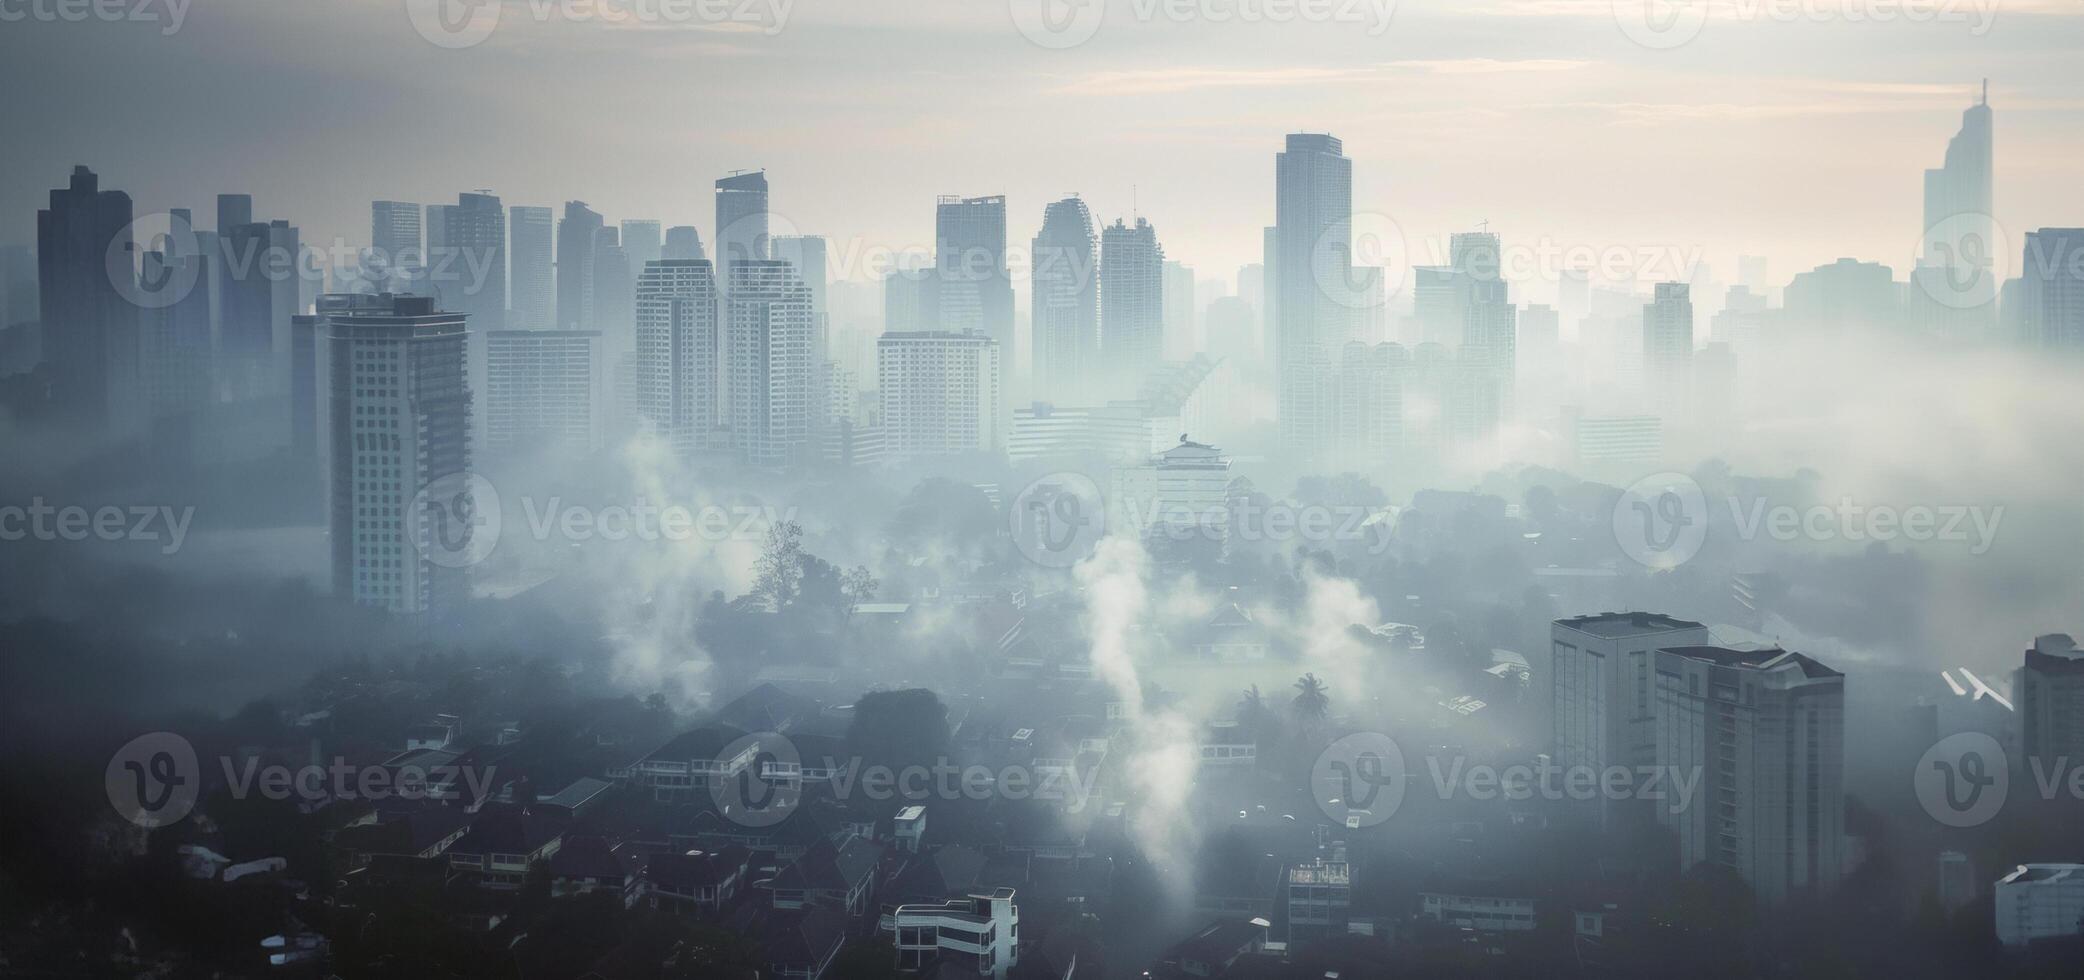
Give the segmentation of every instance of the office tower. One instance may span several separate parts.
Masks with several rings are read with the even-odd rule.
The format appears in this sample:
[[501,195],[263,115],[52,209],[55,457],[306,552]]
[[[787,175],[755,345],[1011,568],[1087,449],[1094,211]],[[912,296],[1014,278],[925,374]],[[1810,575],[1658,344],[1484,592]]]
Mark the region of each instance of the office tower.
[[977,331],[995,340],[1010,359],[1013,339],[1013,293],[1006,260],[1007,237],[1005,197],[999,196],[968,198],[942,195],[936,206],[936,288],[938,328],[954,332]]
[[638,284],[636,317],[637,411],[646,426],[667,438],[679,454],[685,456],[705,447],[717,425],[717,401],[719,394],[719,299],[712,263],[702,259],[666,259],[646,265]]
[[[415,203],[391,201],[373,201],[372,207],[371,249],[363,259],[363,273],[378,292],[404,293],[419,288],[425,265],[421,206]],[[251,199],[245,195],[220,195],[216,230],[221,237],[240,225],[251,224]],[[240,199],[227,210],[227,197]]]
[[665,259],[680,260],[698,260],[706,257],[697,229],[693,226],[681,225],[666,229],[660,257]]
[[936,280],[932,269],[893,269],[883,278],[883,323],[885,332],[927,330],[938,320]]
[[2027,234],[2018,290],[2022,339],[2028,346],[2074,354],[2084,350],[2084,228],[2043,228]]
[[1000,414],[1002,363],[999,343],[981,332],[926,331],[885,333],[877,342],[878,369],[885,457],[902,460],[977,452],[994,452],[1003,449]]
[[2084,760],[2084,653],[2066,633],[2038,636],[2026,654],[2013,686],[2017,703],[2020,748],[2029,760],[2038,760],[2045,771],[2054,771],[2060,760]]
[[1414,268],[1413,315],[1419,326],[1415,337],[1417,343],[1430,343],[1451,347],[1460,343],[1462,313],[1459,291],[1460,278],[1452,266],[1420,266]]
[[1282,442],[1298,459],[1311,460],[1324,449],[1331,428],[1328,374],[1333,354],[1346,339],[1350,310],[1325,288],[1327,282],[1338,288],[1350,281],[1352,162],[1344,156],[1340,140],[1327,134],[1288,134],[1283,151],[1276,156],[1275,255],[1268,263],[1277,283],[1272,296],[1276,314],[1273,350],[1277,382],[1276,405]]
[[596,231],[593,262],[593,290],[592,311],[594,328],[601,332],[611,360],[634,350],[634,308],[636,281],[628,252],[622,247],[618,229],[604,227]]
[[1700,774],[1698,795],[1687,807],[1655,806],[1659,821],[1676,833],[1682,872],[1704,862],[1738,874],[1763,904],[1779,905],[1796,896],[1815,896],[1832,890],[1842,874],[1845,800],[1843,791],[1844,675],[1804,655],[1775,648],[1741,649],[1708,645],[1660,646],[1652,666],[1654,763],[1670,771]]
[[2009,949],[2021,949],[2039,940],[2074,937],[2084,932],[2084,864],[2062,863],[2036,863],[2020,865],[1994,885],[1995,932],[2001,943]]
[[219,230],[220,260],[218,275],[218,361],[220,386],[234,401],[285,395],[290,319],[300,311],[303,287],[299,229],[280,219],[267,222],[255,222]]
[[1182,359],[1199,350],[1199,342],[1195,334],[1196,289],[1193,270],[1174,260],[1166,259],[1163,263],[1161,273],[1162,340],[1161,358]]
[[1099,332],[1098,256],[1091,213],[1081,198],[1071,197],[1046,205],[1041,227],[1032,242],[1031,319],[1033,390],[1038,399],[1074,403],[1086,397],[1102,364],[1098,356]]
[[[450,610],[467,596],[467,572],[456,562],[476,524],[449,498],[462,491],[471,460],[468,431],[473,397],[466,379],[464,314],[436,311],[432,297],[380,295],[324,296],[320,306],[327,352],[330,477],[329,514],[334,590],[357,603],[406,614]],[[441,496],[422,509],[414,503],[423,493]]]
[[1275,340],[1278,333],[1277,302],[1280,288],[1277,273],[1279,239],[1277,227],[1265,226],[1262,230],[1261,292],[1262,300],[1260,307],[1261,314],[1260,337],[1264,354],[1271,359]]
[[1991,275],[1989,261],[1995,258],[1996,230],[1993,218],[1993,124],[1986,79],[1978,102],[1963,111],[1960,129],[1948,142],[1942,167],[1924,171],[1923,230],[1918,264],[1921,270],[1933,268],[1956,284]]
[[508,324],[516,328],[535,330],[550,329],[557,325],[555,299],[553,210],[547,207],[515,206],[509,210],[510,299]]
[[0,328],[35,322],[38,318],[37,267],[34,250],[26,245],[0,245]]
[[466,313],[473,332],[480,334],[503,328],[507,306],[507,234],[505,210],[499,198],[485,191],[460,194],[457,205],[430,205],[426,212],[427,261],[429,282],[442,310]]
[[769,259],[769,202],[767,181],[763,171],[738,171],[715,182],[715,228],[716,258],[720,279],[728,287],[731,281],[730,266],[733,262]]
[[139,381],[142,387],[142,410],[147,418],[158,419],[192,416],[210,404],[213,361],[209,292],[204,276],[211,265],[201,253],[185,253],[169,248],[143,254],[142,281],[146,283],[193,284],[163,305],[151,306],[140,311]]
[[1784,292],[1782,320],[1793,330],[1803,333],[1835,329],[1879,329],[1894,325],[1902,311],[1899,287],[1889,266],[1842,258],[1793,277]]
[[[1602,772],[1609,766],[1651,765],[1655,754],[1651,727],[1652,691],[1656,687],[1654,651],[1661,649],[1704,646],[1711,641],[1705,625],[1647,612],[1591,614],[1552,622],[1550,673],[1553,679],[1552,708],[1555,764],[1562,767],[1583,767]],[[1600,806],[1601,822],[1610,821],[1617,812],[1614,800]]]
[[1693,308],[1687,283],[1664,282],[1655,284],[1652,302],[1643,308],[1643,372],[1653,409],[1668,418],[1683,414],[1689,402],[1693,349]]
[[1229,535],[1229,494],[1231,460],[1216,447],[1188,440],[1183,434],[1176,443],[1143,459],[1139,465],[1115,467],[1108,504],[1110,524],[1139,534],[1147,543],[1201,541],[1213,543],[1218,553]]
[[37,256],[42,358],[49,370],[52,407],[55,417],[97,434],[122,421],[122,403],[135,384],[138,309],[125,298],[110,272],[112,252],[129,261],[132,203],[127,193],[99,188],[98,176],[84,166],[73,168],[68,187],[50,191],[48,208],[37,212]]
[[598,331],[502,330],[486,333],[487,358],[485,408],[488,455],[539,456],[579,456],[596,450],[602,445],[604,428],[605,375]]
[[830,315],[828,303],[827,242],[823,236],[789,235],[770,238],[770,254],[775,259],[789,263],[810,291],[813,315],[811,357],[813,373],[812,427],[821,431],[830,421],[836,410],[846,407],[832,405],[829,392],[830,330]]
[[621,244],[627,254],[633,274],[639,274],[649,263],[664,258],[660,222],[656,220],[636,220],[626,219],[621,222],[620,229]]
[[1353,340],[1343,346],[1336,384],[1336,449],[1344,464],[1362,473],[1384,469],[1398,456],[1402,447],[1404,383],[1410,357],[1402,346],[1392,343],[1368,344]]
[[560,329],[594,329],[596,239],[604,226],[602,217],[579,200],[565,203],[563,217],[557,232],[555,280],[556,290],[556,327]]
[[732,263],[725,303],[728,311],[725,343],[732,444],[746,462],[760,466],[778,466],[801,461],[809,446],[814,374],[811,363],[813,319],[809,289],[788,262],[756,258]]
[[1140,217],[1132,228],[1120,218],[1102,231],[1100,274],[1100,353],[1108,392],[1117,397],[1126,396],[1145,375],[1158,366],[1163,357],[1164,297],[1164,256],[1151,223]]

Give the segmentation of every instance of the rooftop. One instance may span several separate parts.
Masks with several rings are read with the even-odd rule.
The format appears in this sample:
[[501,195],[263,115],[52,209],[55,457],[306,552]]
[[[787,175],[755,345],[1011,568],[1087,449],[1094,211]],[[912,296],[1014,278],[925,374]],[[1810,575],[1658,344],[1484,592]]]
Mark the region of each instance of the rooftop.
[[1652,635],[1661,633],[1704,628],[1703,624],[1649,612],[1608,612],[1557,620],[1558,625],[1603,638],[1610,639]]

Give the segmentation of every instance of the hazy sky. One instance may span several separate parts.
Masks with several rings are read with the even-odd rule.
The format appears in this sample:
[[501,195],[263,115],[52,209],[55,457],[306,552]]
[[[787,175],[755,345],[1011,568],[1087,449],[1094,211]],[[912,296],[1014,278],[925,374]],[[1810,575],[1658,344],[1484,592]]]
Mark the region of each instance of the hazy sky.
[[[1015,27],[1034,0],[608,0],[651,17],[608,22],[581,0],[507,0],[491,36],[469,48],[440,47],[416,31],[407,0],[195,0],[172,36],[167,0],[146,0],[157,22],[0,22],[0,83],[10,95],[0,147],[0,241],[33,241],[35,209],[73,163],[87,163],[149,211],[188,205],[205,216],[219,191],[251,191],[259,217],[293,219],[311,241],[366,242],[371,198],[435,202],[481,186],[518,205],[585,199],[613,220],[637,216],[698,225],[709,240],[711,180],[732,168],[767,167],[776,211],[802,232],[832,235],[838,271],[863,276],[863,251],[930,244],[934,194],[1008,194],[1013,240],[1032,237],[1046,201],[1076,190],[1107,220],[1136,208],[1155,223],[1168,254],[1224,279],[1258,256],[1261,226],[1271,222],[1273,157],[1287,131],[1332,131],[1355,160],[1356,210],[1388,215],[1422,263],[1446,234],[1488,219],[1509,244],[1702,253],[1729,280],[1736,253],[1769,254],[1773,280],[1844,254],[1906,267],[1920,231],[1921,170],[1937,165],[1979,78],[1989,76],[1996,115],[1997,217],[2013,239],[2034,226],[2084,224],[2084,4],[2073,0],[1714,0],[1692,39],[1667,49],[1637,43],[1644,0],[1405,0],[1382,29],[1375,0],[1120,0],[1082,44],[1048,48]],[[779,29],[701,21],[702,10],[750,16]],[[57,0],[0,0],[0,13],[45,10]]]

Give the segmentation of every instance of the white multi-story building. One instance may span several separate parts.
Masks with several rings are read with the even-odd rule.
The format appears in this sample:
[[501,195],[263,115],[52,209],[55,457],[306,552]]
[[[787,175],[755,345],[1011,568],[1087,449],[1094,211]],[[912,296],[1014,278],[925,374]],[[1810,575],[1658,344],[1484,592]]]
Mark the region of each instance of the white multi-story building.
[[758,259],[733,263],[729,268],[726,341],[732,446],[746,462],[761,466],[779,466],[803,460],[810,448],[812,406],[824,393],[816,391],[813,361],[814,321],[811,292],[789,261]]
[[977,894],[940,904],[899,906],[895,911],[898,966],[902,971],[919,971],[939,964],[944,971],[952,964],[962,972],[1003,980],[1016,962],[1019,934],[1019,918],[1014,889],[1001,887],[987,894]]
[[499,330],[486,333],[487,361],[486,409],[487,453],[578,455],[596,450],[603,444],[605,383],[600,347],[600,333],[593,331],[547,330]]
[[443,553],[453,553],[473,529],[445,507],[415,514],[414,499],[440,481],[464,475],[470,464],[469,432],[472,397],[467,381],[465,315],[435,311],[431,297],[379,295],[325,296],[319,306],[326,350],[330,528],[334,589],[357,603],[409,614],[442,609],[461,601],[467,588],[466,569],[433,562],[431,541],[440,536]]
[[2084,864],[2051,864],[2023,864],[1995,884],[1994,918],[1997,937],[2008,947],[2024,947],[2034,940],[2077,935],[2084,930]]
[[[1554,761],[1559,767],[1584,767],[1600,773],[1610,766],[1648,765],[1654,756],[1650,728],[1655,650],[1662,648],[1700,646],[1710,642],[1706,625],[1643,611],[1589,615],[1555,621],[1552,626]],[[1612,805],[1601,806],[1602,821],[1613,814]]]
[[1228,493],[1230,481],[1230,460],[1217,448],[1182,438],[1178,444],[1150,457],[1144,465],[1117,468],[1114,473],[1113,492],[1108,502],[1110,527],[1135,531],[1147,540],[1153,539],[1226,541],[1229,531]]
[[1663,456],[1662,419],[1654,415],[1618,417],[1568,416],[1569,435],[1575,462],[1580,466],[1608,463],[1654,463]]
[[1654,808],[1660,823],[1676,832],[1681,870],[1706,862],[1733,871],[1745,880],[1763,903],[1778,904],[1795,895],[1828,893],[1840,880],[1843,864],[1843,782],[1844,676],[1809,657],[1775,648],[1747,649],[1701,645],[1659,648],[1654,659],[1653,734],[1656,764],[1670,772],[1699,774],[1696,796]]
[[1000,450],[1003,446],[1000,417],[1001,349],[998,342],[980,332],[888,332],[878,339],[878,377],[886,458],[898,460]]
[[712,264],[707,260],[669,259],[647,263],[638,283],[636,319],[636,408],[645,423],[664,435],[682,456],[695,452],[716,427],[719,340],[717,291]]

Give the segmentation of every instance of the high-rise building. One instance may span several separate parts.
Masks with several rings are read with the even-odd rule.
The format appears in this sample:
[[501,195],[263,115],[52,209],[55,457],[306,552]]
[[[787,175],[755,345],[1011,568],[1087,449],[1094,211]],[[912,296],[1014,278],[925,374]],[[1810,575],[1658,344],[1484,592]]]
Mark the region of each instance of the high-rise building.
[[712,264],[705,259],[665,259],[645,266],[637,291],[637,412],[646,425],[665,436],[683,457],[705,447],[716,430],[719,387],[719,299]]
[[1100,274],[1100,351],[1109,392],[1118,397],[1128,391],[1163,360],[1164,303],[1164,255],[1152,225],[1140,216],[1133,227],[1118,219],[1102,231]]
[[214,366],[210,316],[210,296],[204,276],[210,266],[207,257],[199,253],[183,253],[170,248],[145,253],[142,280],[148,283],[188,283],[193,285],[172,301],[140,311],[139,383],[142,387],[142,407],[147,418],[194,417],[209,404]]
[[827,240],[823,236],[790,235],[771,237],[770,252],[774,259],[790,263],[810,291],[813,315],[811,357],[814,396],[811,423],[815,431],[822,431],[838,411],[843,411],[849,406],[832,404],[830,387],[830,315],[828,302]]
[[1341,141],[1327,134],[1296,133],[1287,135],[1284,149],[1276,158],[1275,251],[1268,264],[1277,286],[1272,292],[1276,327],[1272,341],[1277,384],[1276,403],[1281,440],[1299,459],[1313,459],[1327,447],[1332,423],[1329,371],[1334,353],[1346,339],[1351,310],[1325,286],[1351,282],[1352,161],[1344,156]]
[[1095,390],[1091,383],[1103,364],[1098,355],[1099,333],[1099,304],[1098,256],[1091,212],[1081,198],[1068,197],[1045,207],[1042,225],[1032,242],[1031,300],[1032,388],[1037,399],[1076,402]]
[[1782,320],[1799,332],[1841,329],[1876,329],[1894,326],[1903,310],[1899,286],[1893,279],[1893,272],[1888,266],[1841,257],[1833,263],[1795,275],[1784,291]]
[[0,328],[36,322],[38,314],[37,275],[35,253],[31,247],[23,245],[0,245]]
[[1654,763],[1668,771],[1699,774],[1698,795],[1686,806],[1656,806],[1659,821],[1676,834],[1682,872],[1705,862],[1740,875],[1763,903],[1777,905],[1799,895],[1817,896],[1833,889],[1842,875],[1845,801],[1843,789],[1844,675],[1804,655],[1775,648],[1741,649],[1711,645],[1659,646],[1652,665]]
[[1996,299],[1993,260],[1997,259],[1997,231],[1993,217],[1993,122],[1986,79],[1980,99],[1963,112],[1960,129],[1948,142],[1942,167],[1924,171],[1923,230],[1916,274],[1928,289],[1937,289],[1946,306],[1982,306]]
[[541,330],[557,327],[555,300],[553,210],[546,207],[516,206],[509,209],[510,274],[509,325],[520,329]]
[[404,613],[441,612],[466,598],[468,579],[464,564],[443,557],[460,553],[477,525],[451,498],[429,502],[438,506],[416,507],[416,497],[463,492],[471,458],[468,433],[473,394],[467,386],[464,314],[437,311],[431,297],[364,295],[324,297],[321,303],[327,368],[330,491],[328,504],[334,590],[357,603]]
[[1689,407],[1694,340],[1694,313],[1688,284],[1675,282],[1663,282],[1655,284],[1652,302],[1643,308],[1643,372],[1653,409],[1668,419],[1683,415]]
[[2038,636],[2025,654],[2013,686],[2016,697],[2020,749],[2029,760],[2038,760],[2045,771],[2055,771],[2061,760],[2084,760],[2084,653],[2066,633]]
[[486,454],[496,456],[579,456],[596,450],[602,445],[604,430],[604,374],[600,352],[600,334],[595,331],[538,330],[503,330],[486,333],[487,365],[485,395]]
[[663,257],[663,242],[660,222],[656,220],[624,219],[620,226],[621,244],[627,253],[633,273],[638,274],[650,263]]
[[1193,270],[1177,260],[1165,259],[1162,266],[1161,305],[1163,322],[1161,352],[1163,358],[1182,359],[1199,351],[1199,340],[1196,334],[1196,287]]
[[665,259],[684,260],[703,259],[707,257],[702,246],[698,230],[693,226],[681,225],[666,229],[660,257]]
[[37,262],[42,356],[50,371],[52,407],[56,417],[98,433],[121,421],[123,400],[135,391],[135,356],[139,310],[126,299],[110,273],[110,254],[128,256],[134,244],[129,240],[133,204],[125,192],[100,189],[97,175],[83,165],[73,168],[68,187],[50,191],[48,208],[38,212]]
[[810,291],[789,262],[757,258],[730,265],[725,345],[728,370],[727,396],[731,401],[729,421],[733,446],[748,463],[760,466],[779,466],[801,461],[811,446],[811,414],[815,376],[811,362],[813,322]]
[[930,329],[937,320],[936,280],[932,270],[899,268],[888,271],[883,280],[883,322],[885,332],[901,331],[910,332]]
[[879,387],[886,458],[899,460],[1001,450],[1004,444],[1000,412],[1002,365],[999,343],[979,331],[886,332],[877,342]]
[[596,240],[604,226],[602,217],[579,200],[565,203],[563,216],[557,232],[555,280],[556,286],[556,327],[560,329],[591,329],[595,328],[594,307]]
[[[371,251],[362,259],[364,275],[377,291],[401,293],[420,288],[426,262],[423,239],[422,208],[416,202],[372,201]],[[251,223],[251,197],[246,195],[219,195],[217,232],[222,237],[238,226]],[[236,203],[228,203],[226,198],[237,198]]]
[[731,263],[742,261],[757,261],[769,258],[769,191],[765,174],[763,170],[735,172],[715,182],[715,224],[714,237],[718,270],[728,290]]
[[1347,466],[1363,474],[1390,466],[1403,448],[1403,405],[1405,384],[1409,367],[1409,354],[1401,345],[1386,342],[1371,345],[1352,340],[1343,346],[1336,384],[1336,449]]
[[2018,322],[2025,345],[2074,354],[2084,350],[2084,228],[2043,228],[2026,235],[2021,273],[2017,293],[2020,308]]
[[456,205],[430,205],[426,212],[428,278],[442,310],[466,313],[473,332],[482,333],[503,328],[507,306],[507,240],[506,213],[499,198],[485,191],[460,194]]
[[1263,353],[1271,359],[1278,330],[1277,306],[1280,287],[1277,269],[1279,242],[1278,229],[1273,226],[1265,226],[1262,230],[1261,295],[1263,299],[1260,305],[1261,315],[1260,335]]
[[618,229],[604,227],[596,231],[593,261],[593,327],[601,332],[611,361],[634,350],[634,312],[636,273],[627,250],[622,247]]
[[[1559,767],[1579,767],[1601,772],[1612,766],[1648,765],[1654,757],[1653,731],[1650,726],[1656,682],[1654,653],[1660,649],[1704,646],[1710,642],[1707,626],[1647,612],[1602,613],[1552,622],[1549,673],[1553,680],[1552,701],[1554,760]],[[1616,809],[1609,800],[1600,810],[1602,820],[1610,819]]]
[[1006,204],[1003,196],[976,197],[942,196],[936,204],[936,273],[937,327],[943,331],[976,331],[995,340],[1009,359],[1013,346],[1013,292],[1007,264]]

